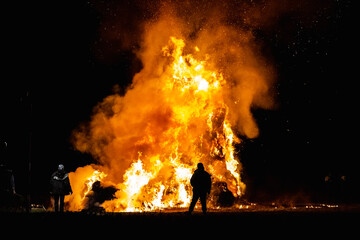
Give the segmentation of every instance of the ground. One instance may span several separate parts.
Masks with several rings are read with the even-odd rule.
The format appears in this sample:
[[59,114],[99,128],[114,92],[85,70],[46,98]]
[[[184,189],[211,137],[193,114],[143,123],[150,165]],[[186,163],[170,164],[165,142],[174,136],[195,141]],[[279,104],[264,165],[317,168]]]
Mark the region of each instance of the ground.
[[23,229],[28,233],[38,234],[43,231],[74,236],[89,237],[116,237],[123,238],[125,234],[136,237],[158,236],[164,238],[187,236],[212,237],[226,238],[228,236],[240,236],[266,237],[270,236],[309,237],[319,237],[324,238],[336,236],[343,238],[353,235],[358,230],[356,225],[360,215],[360,205],[332,205],[318,204],[305,206],[289,207],[263,206],[252,206],[248,208],[236,209],[210,210],[205,216],[198,209],[191,215],[187,214],[185,208],[171,211],[165,211],[138,213],[100,213],[78,212],[67,212],[60,214],[49,212],[16,213],[6,212],[0,213],[0,217],[3,229]]

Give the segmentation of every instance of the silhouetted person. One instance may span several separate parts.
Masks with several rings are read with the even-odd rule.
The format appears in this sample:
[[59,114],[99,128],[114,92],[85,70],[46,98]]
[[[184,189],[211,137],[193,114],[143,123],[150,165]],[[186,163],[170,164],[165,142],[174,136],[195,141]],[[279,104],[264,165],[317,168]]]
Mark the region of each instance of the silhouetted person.
[[60,203],[60,212],[63,212],[64,208],[64,199],[65,195],[68,195],[72,193],[72,191],[69,179],[67,174],[64,169],[64,165],[60,164],[57,171],[52,174],[50,182],[51,186],[51,190],[50,194],[52,194],[54,199],[55,212],[59,212],[59,201]]
[[189,213],[193,213],[192,212],[199,198],[202,206],[202,210],[205,214],[207,210],[206,205],[206,200],[207,194],[210,194],[211,186],[211,178],[210,174],[205,171],[202,163],[198,163],[197,165],[197,169],[192,176],[190,180],[190,182],[193,188],[193,196],[189,209]]
[[1,164],[0,165],[0,189],[3,193],[4,192],[11,194],[16,194],[15,187],[15,183],[14,176],[12,170],[7,168],[5,165]]
[[11,169],[7,168],[7,166],[3,164],[0,164],[0,210],[4,209],[8,209],[13,206],[14,202],[14,198],[16,193],[15,190],[15,184],[14,177],[13,173]]

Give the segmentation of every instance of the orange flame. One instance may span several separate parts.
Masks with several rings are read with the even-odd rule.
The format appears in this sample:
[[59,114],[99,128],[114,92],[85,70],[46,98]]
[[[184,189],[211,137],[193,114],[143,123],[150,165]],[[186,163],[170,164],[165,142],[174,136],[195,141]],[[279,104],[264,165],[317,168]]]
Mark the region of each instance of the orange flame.
[[[191,41],[186,45],[184,39],[173,36],[169,37],[165,34],[157,36],[161,29],[169,29],[169,21],[163,20],[148,28],[144,41],[144,51],[138,53],[144,64],[142,71],[135,75],[133,83],[124,96],[115,94],[107,97],[98,105],[89,125],[85,125],[74,132],[74,145],[79,151],[91,153],[100,164],[80,168],[69,176],[75,193],[67,199],[71,210],[79,210],[84,208],[83,198],[89,191],[88,184],[98,180],[105,186],[114,186],[118,190],[114,195],[114,199],[103,202],[102,206],[107,211],[150,211],[159,209],[188,206],[191,200],[191,187],[189,181],[197,163],[202,162],[212,177],[212,182],[224,182],[236,198],[244,194],[245,186],[240,175],[242,168],[239,160],[236,156],[234,144],[241,142],[232,129],[237,129],[239,133],[249,137],[257,137],[258,130],[250,111],[250,106],[271,107],[271,102],[268,97],[268,79],[265,74],[267,70],[258,62],[250,49],[229,44],[229,54],[243,54],[228,61],[212,50],[216,57],[203,52],[203,48],[209,50],[211,44],[201,40],[198,45]],[[223,33],[231,33],[230,29],[222,28]],[[209,32],[198,38],[203,39]],[[244,59],[250,59],[247,63]]]

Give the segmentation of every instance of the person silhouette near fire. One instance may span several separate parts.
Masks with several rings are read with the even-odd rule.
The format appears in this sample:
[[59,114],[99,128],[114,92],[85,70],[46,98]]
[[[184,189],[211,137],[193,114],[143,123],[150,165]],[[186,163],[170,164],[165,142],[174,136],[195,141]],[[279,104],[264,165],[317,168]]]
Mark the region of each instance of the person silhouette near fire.
[[[70,182],[68,177],[68,173],[65,172],[64,165],[60,164],[59,166],[58,164],[58,170],[56,171],[52,174],[50,182],[51,186],[51,190],[50,194],[53,195],[54,200],[55,212],[59,212],[57,211],[63,212],[64,210],[64,199],[65,195],[68,195],[72,193]],[[59,201],[60,203],[60,210],[59,207]]]
[[192,176],[190,180],[190,182],[193,188],[193,195],[191,203],[189,209],[188,213],[191,214],[199,198],[202,206],[202,211],[205,215],[207,210],[206,203],[207,194],[210,194],[211,186],[211,175],[207,172],[206,172],[202,163],[197,163],[197,168]]

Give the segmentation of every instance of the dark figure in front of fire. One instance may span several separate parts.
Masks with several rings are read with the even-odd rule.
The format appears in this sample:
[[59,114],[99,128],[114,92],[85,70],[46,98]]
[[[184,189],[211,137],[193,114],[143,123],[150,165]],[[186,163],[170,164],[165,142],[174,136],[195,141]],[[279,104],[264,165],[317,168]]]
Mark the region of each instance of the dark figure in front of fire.
[[53,195],[54,200],[55,212],[59,212],[59,201],[60,203],[60,212],[64,211],[64,196],[72,193],[72,191],[68,176],[68,172],[67,174],[64,169],[64,165],[60,164],[57,171],[52,174],[50,182],[51,186],[51,190],[50,194]]
[[202,210],[204,214],[206,213],[207,209],[206,204],[206,200],[207,194],[210,194],[211,186],[211,175],[207,172],[206,172],[202,163],[197,163],[197,168],[192,176],[190,180],[190,182],[193,188],[193,195],[191,203],[189,209],[189,213],[191,214],[199,198],[202,206]]

